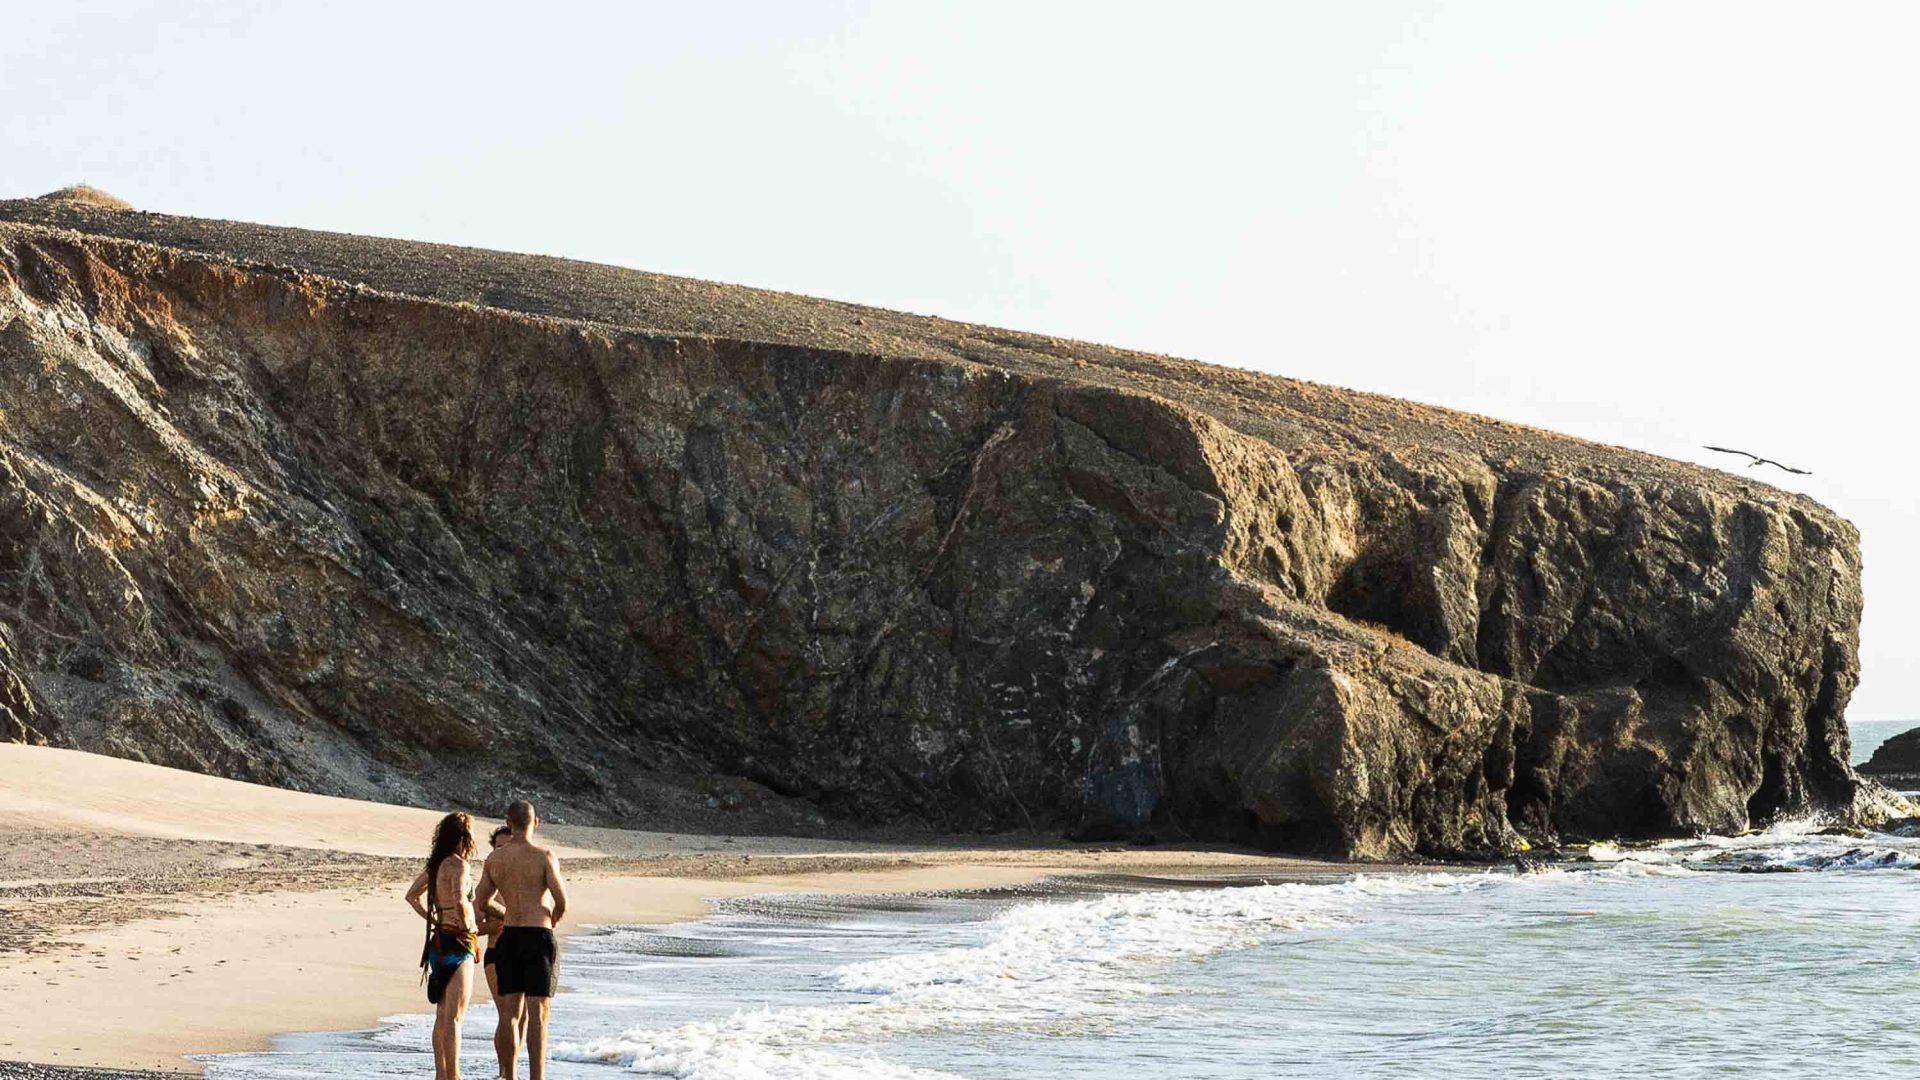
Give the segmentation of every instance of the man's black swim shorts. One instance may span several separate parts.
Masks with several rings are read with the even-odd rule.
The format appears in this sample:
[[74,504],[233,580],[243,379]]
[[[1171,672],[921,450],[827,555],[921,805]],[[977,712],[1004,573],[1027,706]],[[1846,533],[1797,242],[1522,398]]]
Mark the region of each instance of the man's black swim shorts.
[[504,995],[523,994],[535,997],[553,997],[557,988],[558,961],[556,940],[552,929],[537,927],[509,926],[501,930],[489,955],[494,964],[499,994]]

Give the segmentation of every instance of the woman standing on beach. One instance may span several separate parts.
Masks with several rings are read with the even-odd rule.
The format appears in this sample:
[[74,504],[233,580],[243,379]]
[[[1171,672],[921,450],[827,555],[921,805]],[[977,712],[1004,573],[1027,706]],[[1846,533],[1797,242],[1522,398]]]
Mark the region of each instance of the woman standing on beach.
[[468,860],[476,849],[469,815],[457,812],[448,814],[437,826],[425,871],[417,877],[407,892],[407,902],[429,923],[421,963],[426,972],[428,1000],[437,1006],[433,1037],[436,1080],[459,1080],[460,1028],[469,999],[474,958],[477,951],[476,922],[469,896]]

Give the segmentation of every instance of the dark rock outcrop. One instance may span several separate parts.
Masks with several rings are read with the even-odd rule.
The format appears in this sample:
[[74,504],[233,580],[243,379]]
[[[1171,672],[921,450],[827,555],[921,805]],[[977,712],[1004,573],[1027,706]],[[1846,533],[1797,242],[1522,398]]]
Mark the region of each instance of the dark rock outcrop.
[[[0,724],[85,748],[321,791],[491,805],[510,787],[535,790],[574,816],[645,825],[644,776],[733,776],[853,820],[1229,840],[1374,857],[1507,851],[1530,839],[1737,830],[1780,814],[1852,810],[1875,795],[1849,770],[1843,710],[1857,677],[1859,558],[1854,529],[1811,501],[1711,471],[1405,402],[1091,346],[693,282],[663,301],[661,279],[596,268],[551,297],[526,277],[486,308],[383,293],[305,272],[34,226],[0,225]],[[328,274],[416,292],[406,276],[454,249],[270,231]],[[248,227],[91,210],[73,224],[249,255]],[[644,294],[668,332],[509,313],[503,305],[589,316],[598,290]],[[460,251],[449,279],[507,273],[521,258]]]
[[1858,766],[1859,772],[1900,790],[1913,790],[1920,787],[1920,726],[1889,738],[1874,750],[1868,761]]

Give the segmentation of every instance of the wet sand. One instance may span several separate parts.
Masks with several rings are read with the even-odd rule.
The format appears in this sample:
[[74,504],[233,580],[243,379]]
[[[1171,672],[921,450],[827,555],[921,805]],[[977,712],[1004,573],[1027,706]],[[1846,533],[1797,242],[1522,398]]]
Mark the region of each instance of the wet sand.
[[[301,794],[61,750],[0,744],[0,815],[25,827],[0,848],[0,997],[10,1003],[8,1023],[0,1028],[0,1061],[183,1073],[197,1071],[186,1055],[265,1047],[278,1032],[361,1028],[394,1013],[427,1011],[416,968],[422,928],[401,897],[419,865],[436,812]],[[1060,846],[878,846],[785,837],[741,838],[557,827],[549,838],[562,849],[574,899],[564,931],[606,923],[654,923],[702,917],[710,899],[775,892],[888,893],[979,889],[1028,884],[1049,876],[1097,873],[1248,874],[1284,878],[1351,872],[1361,867],[1222,850],[1125,849]],[[0,1063],[0,1079],[115,1074],[62,1072]]]
[[132,1072],[126,1071],[46,1066],[27,1063],[0,1061],[0,1080],[149,1080],[176,1075],[171,1073],[140,1071]]

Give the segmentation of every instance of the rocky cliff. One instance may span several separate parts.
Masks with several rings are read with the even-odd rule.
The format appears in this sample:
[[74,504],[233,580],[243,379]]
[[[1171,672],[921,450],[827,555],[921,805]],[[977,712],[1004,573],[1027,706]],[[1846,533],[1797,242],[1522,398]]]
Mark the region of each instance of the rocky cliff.
[[1849,810],[1871,793],[1849,770],[1843,711],[1856,680],[1860,561],[1853,527],[1813,502],[1735,477],[1472,416],[1271,377],[892,312],[529,257],[30,202],[1,205],[0,311],[0,731],[148,760],[328,792],[491,807],[509,791],[532,791],[573,816],[645,826],[674,790],[770,791],[839,820],[1241,841],[1370,857],[1491,852],[1560,837],[1734,831],[1779,814]]

